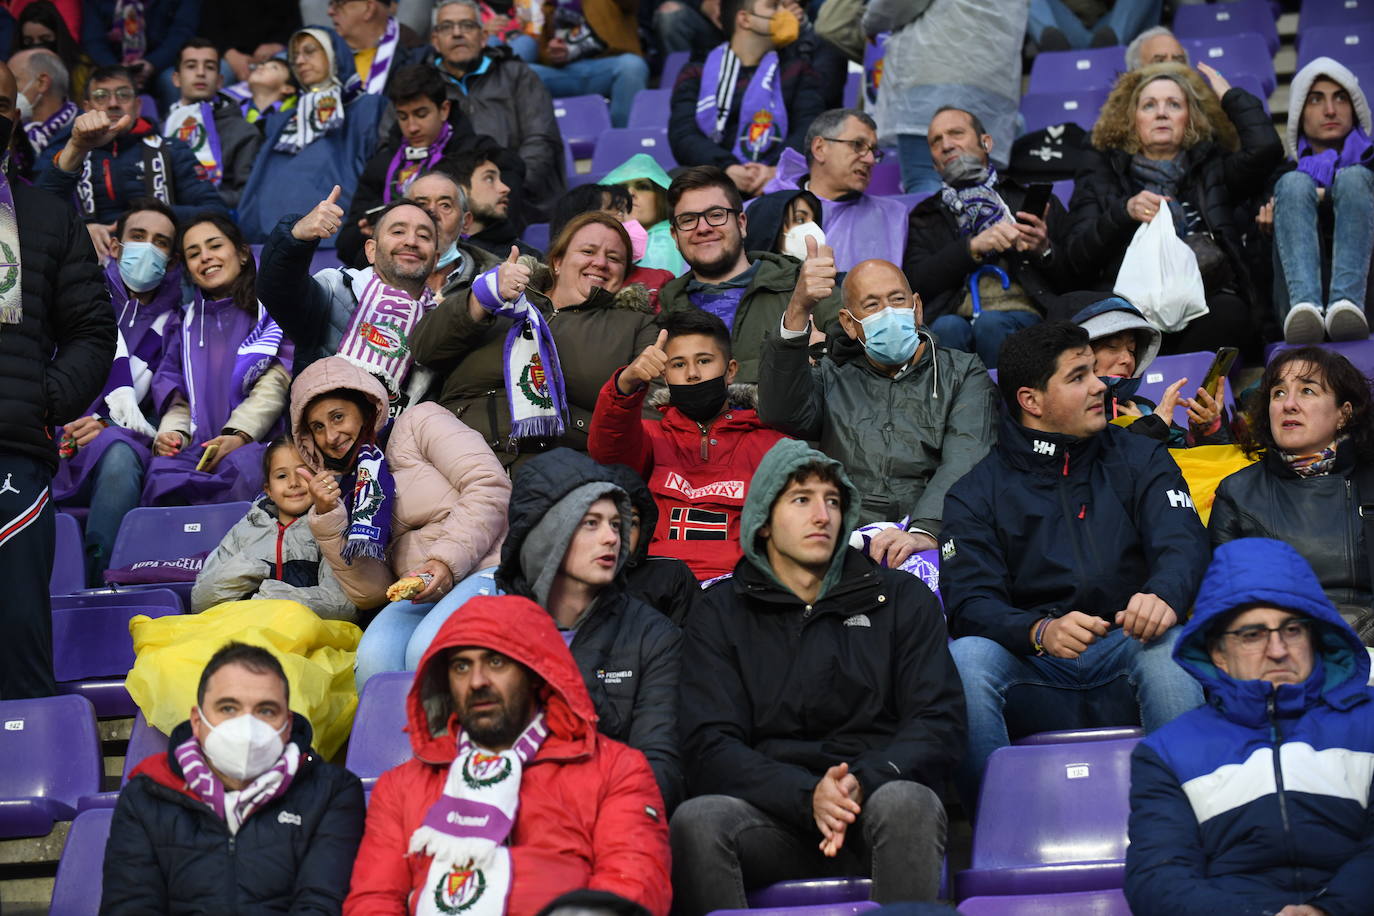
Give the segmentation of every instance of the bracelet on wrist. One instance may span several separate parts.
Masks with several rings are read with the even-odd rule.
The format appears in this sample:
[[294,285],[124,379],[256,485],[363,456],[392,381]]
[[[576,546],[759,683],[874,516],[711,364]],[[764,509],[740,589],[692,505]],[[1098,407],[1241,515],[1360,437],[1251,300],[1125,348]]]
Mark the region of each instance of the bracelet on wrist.
[[1035,630],[1032,640],[1032,645],[1035,655],[1042,656],[1046,654],[1046,649],[1043,643],[1043,636],[1049,624],[1053,618],[1048,615],[1040,621]]

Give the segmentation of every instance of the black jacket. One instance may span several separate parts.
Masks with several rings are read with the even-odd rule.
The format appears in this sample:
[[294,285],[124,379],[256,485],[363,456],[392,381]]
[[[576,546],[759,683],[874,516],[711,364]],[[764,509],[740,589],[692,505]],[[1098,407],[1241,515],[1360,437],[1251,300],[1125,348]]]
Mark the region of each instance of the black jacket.
[[[599,732],[645,753],[669,812],[684,798],[678,739],[677,693],[680,664],[681,632],[667,617],[627,592],[623,574],[601,591],[577,627],[570,649],[596,709]],[[604,480],[608,486],[619,486],[616,475],[580,452],[560,448],[537,455],[521,465],[514,477],[509,513],[510,527],[502,548],[496,579],[501,591],[534,598],[532,583],[536,577],[521,569],[520,552],[528,535],[552,506],[581,485]],[[562,563],[561,556],[548,562]]]
[[817,782],[829,767],[847,761],[867,797],[891,779],[915,780],[938,791],[964,751],[966,724],[962,685],[947,647],[945,624],[937,599],[916,576],[878,567],[858,551],[846,548],[841,578],[816,605],[806,605],[744,557],[732,577],[710,587],[686,628],[682,700],[684,751],[692,794],[724,794],[743,799],[809,836],[815,833],[811,797]]
[[1261,461],[1225,477],[1217,488],[1208,527],[1213,546],[1242,537],[1274,538],[1289,543],[1310,563],[1330,601],[1338,605],[1373,607],[1370,561],[1359,506],[1374,502],[1374,493],[1360,493],[1355,447],[1347,441],[1338,449],[1336,465],[1331,474],[1309,478],[1300,477],[1274,452],[1267,453]]
[[1014,421],[1004,419],[995,449],[950,489],[945,501],[941,572],[941,588],[953,635],[989,637],[1017,655],[1031,654],[1030,627],[1039,618],[1081,610],[1112,622],[1135,592],[1153,593],[1168,603],[1182,621],[1187,615],[1210,557],[1206,533],[1193,506],[1186,481],[1163,444],[1112,425],[1084,439],[1034,431]]
[[364,796],[358,777],[318,758],[310,750],[311,726],[300,714],[293,714],[292,740],[301,750],[300,767],[285,794],[252,813],[232,837],[224,821],[202,802],[188,794],[173,750],[192,735],[189,721],[173,730],[167,753],[144,760],[119,795],[104,857],[102,916],[122,914],[235,914],[254,913],[333,914],[340,913],[364,827]]
[[[1241,246],[1245,227],[1238,218],[1238,206],[1254,196],[1283,157],[1283,147],[1271,120],[1258,99],[1241,89],[1232,89],[1222,98],[1222,106],[1239,133],[1240,148],[1230,153],[1211,141],[1203,141],[1181,152],[1185,178],[1178,195],[1196,207],[1208,230],[1227,255],[1240,293],[1249,294],[1250,283]],[[1080,288],[1112,289],[1124,255],[1140,223],[1126,213],[1126,202],[1141,189],[1130,173],[1131,155],[1121,150],[1093,151],[1086,154],[1087,165],[1077,174],[1064,237],[1070,268],[1081,276]]]
[[[923,319],[927,324],[946,314],[956,314],[965,294],[968,276],[986,263],[1002,267],[1013,282],[1018,283],[1043,314],[1049,313],[1057,293],[1073,288],[1074,277],[1070,274],[1061,236],[1067,213],[1057,198],[1051,193],[1046,221],[1051,249],[1047,258],[1010,251],[986,262],[980,262],[970,254],[968,238],[960,235],[956,217],[937,193],[921,202],[910,212],[903,269],[913,290],[922,297]],[[1020,208],[1027,192],[1011,179],[1003,179],[998,186],[999,193],[1014,215]],[[1065,315],[1050,315],[1051,319],[1069,317]]]
[[[115,354],[115,320],[107,289],[88,234],[76,212],[64,201],[16,180],[11,182],[19,235],[23,316],[20,325],[0,324],[0,452],[19,454],[44,463],[55,472],[59,457],[47,428],[77,419],[90,405],[104,386]],[[0,271],[0,284],[8,278]]]
[[639,541],[626,563],[624,577],[628,593],[654,608],[681,627],[701,597],[701,583],[684,561],[673,557],[650,557],[647,552],[659,519],[658,506],[646,482],[627,466],[616,464],[607,466],[617,482],[628,494],[638,518]]

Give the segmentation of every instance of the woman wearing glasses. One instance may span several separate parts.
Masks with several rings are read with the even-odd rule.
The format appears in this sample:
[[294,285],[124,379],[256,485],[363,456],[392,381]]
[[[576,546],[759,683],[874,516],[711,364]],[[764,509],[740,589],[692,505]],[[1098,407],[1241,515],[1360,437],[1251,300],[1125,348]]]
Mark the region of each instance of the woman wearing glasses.
[[1342,355],[1311,345],[1281,352],[1267,366],[1248,419],[1248,453],[1263,452],[1260,462],[1226,477],[1217,488],[1209,526],[1214,546],[1242,537],[1270,537],[1289,542],[1312,566],[1327,596],[1369,643],[1374,632],[1371,622],[1371,531],[1374,527],[1374,426],[1370,382]]
[[526,456],[562,445],[586,452],[587,435],[599,391],[616,370],[632,362],[658,335],[645,286],[624,283],[631,264],[631,240],[616,217],[598,210],[572,217],[551,244],[547,266],[516,254],[481,274],[470,284],[445,289],[443,301],[418,323],[410,341],[415,359],[444,379],[439,401],[472,428],[481,432],[504,465],[510,468]]

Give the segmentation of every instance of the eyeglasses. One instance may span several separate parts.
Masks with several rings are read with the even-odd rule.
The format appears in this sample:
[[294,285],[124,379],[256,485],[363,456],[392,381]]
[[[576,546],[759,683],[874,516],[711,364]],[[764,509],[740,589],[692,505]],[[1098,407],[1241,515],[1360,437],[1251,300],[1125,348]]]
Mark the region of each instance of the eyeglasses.
[[133,100],[136,94],[134,90],[130,87],[123,87],[116,90],[98,89],[92,90],[89,95],[91,100],[98,103],[103,103],[109,100],[112,96],[120,102],[127,102]]
[[1224,631],[1223,635],[1233,637],[1243,652],[1261,652],[1269,645],[1271,633],[1278,633],[1285,646],[1291,646],[1307,639],[1310,633],[1311,621],[1303,618],[1291,618],[1277,627],[1267,627],[1260,625],[1245,626],[1234,630]]
[[867,153],[871,153],[875,163],[882,162],[885,157],[885,152],[876,146],[859,139],[847,139],[826,137],[822,136],[821,139],[830,142],[846,144],[853,150],[856,156],[861,157]]
[[731,216],[738,213],[738,209],[719,207],[714,207],[702,212],[688,212],[676,215],[671,222],[679,231],[688,232],[694,230],[698,225],[700,219],[704,218],[708,226],[717,227],[724,225]]
[[449,35],[455,31],[459,31],[468,34],[475,34],[482,31],[482,26],[478,21],[469,19],[451,20],[440,22],[434,25],[432,29],[433,34],[443,36]]

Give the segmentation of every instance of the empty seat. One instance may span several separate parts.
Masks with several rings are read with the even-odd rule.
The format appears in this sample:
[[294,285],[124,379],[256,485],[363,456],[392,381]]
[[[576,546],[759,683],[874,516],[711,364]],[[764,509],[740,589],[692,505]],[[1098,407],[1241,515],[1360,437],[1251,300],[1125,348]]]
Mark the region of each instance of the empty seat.
[[94,705],[97,715],[104,717],[133,715],[136,709],[124,686],[124,680],[134,661],[133,641],[129,631],[129,619],[140,614],[155,617],[181,613],[181,599],[172,591],[164,588],[54,597],[52,610],[54,671],[60,693],[83,696]]
[[1053,193],[1067,209],[1074,190],[1074,181],[1070,178],[1069,180],[1057,181],[1053,183]]
[[[1215,353],[1205,351],[1157,357],[1147,368],[1138,391],[1139,396],[1158,404],[1166,388],[1181,378],[1188,378],[1187,382],[1179,392],[1180,397],[1195,397],[1197,388],[1201,385],[1215,357]],[[1186,429],[1189,421],[1186,408],[1179,406],[1175,410],[1171,421]],[[1222,404],[1229,409],[1234,409],[1234,393],[1228,384]]]
[[404,729],[407,717],[406,698],[415,675],[409,672],[391,672],[373,675],[364,686],[356,711],[345,762],[346,768],[361,778],[368,788],[385,771],[410,759],[412,755],[410,740]]
[[850,71],[847,75],[842,100],[844,107],[851,108],[858,108],[863,86],[864,75],[862,71]]
[[641,90],[634,98],[627,125],[631,128],[666,128],[670,120],[671,98],[672,92],[671,88]]
[[529,224],[521,234],[522,241],[542,251],[547,251],[550,240],[548,223]]
[[666,171],[676,168],[678,164],[670,151],[666,126],[654,128],[637,128],[607,129],[601,133],[594,151],[590,170],[593,175],[603,176],[636,154],[647,153]]
[[1058,93],[1110,89],[1119,73],[1124,69],[1124,47],[1109,47],[1076,51],[1042,52],[1036,56],[1031,70],[1028,93]]
[[1298,24],[1299,36],[1308,29],[1328,26],[1341,26],[1362,22],[1374,22],[1374,0],[1303,0]]
[[1013,742],[1017,745],[1065,744],[1143,737],[1143,728],[1128,726],[1115,726],[1113,727],[1090,728],[1040,732],[1019,738]]
[[57,512],[54,561],[49,590],[51,595],[63,595],[79,591],[86,588],[84,544],[80,526],[75,517],[65,512]]
[[[112,548],[109,569],[121,570],[143,561],[168,560],[205,555],[214,550],[230,528],[246,515],[252,503],[246,501],[193,506],[161,507],[141,507],[133,510],[124,517]],[[183,609],[189,609],[189,595],[195,576],[195,570],[188,570],[184,582],[158,584],[177,593],[183,599]],[[138,587],[121,586],[123,592],[136,591]]]
[[86,699],[76,696],[59,696],[36,699],[0,701],[0,760],[6,761],[0,768],[0,838],[47,836],[56,822],[75,817],[79,798],[99,792],[103,765],[94,709]]
[[56,874],[51,900],[50,913],[62,916],[96,916],[100,909],[103,862],[105,850],[110,831],[113,811],[106,808],[83,811],[73,822],[66,840]]
[[1107,89],[1044,94],[1029,93],[1021,98],[1020,111],[1025,121],[1026,132],[1038,130],[1048,126],[1067,122],[1074,123],[1090,131],[1098,116],[1099,112],[1109,93]]
[[1277,51],[1280,44],[1276,21],[1268,0],[1229,0],[1229,2],[1203,5],[1184,5],[1176,7],[1172,30],[1179,39],[1207,39],[1248,32],[1256,33],[1263,38],[1271,55]]
[[1129,809],[1130,755],[1138,739],[1128,739],[1068,744],[1010,746],[998,749],[990,756],[981,792],[973,838],[971,868],[956,875],[956,899],[985,895],[1065,893],[1122,887]]
[[1324,56],[1330,57],[1348,66],[1366,67],[1374,44],[1374,21],[1365,21],[1305,29],[1298,34],[1296,41],[1298,56],[1297,65],[1300,69],[1313,59]]
[[868,900],[871,892],[872,879],[857,877],[842,877],[783,881],[755,890],[747,895],[751,909],[789,908],[852,902]]
[[[1365,377],[1374,377],[1374,337],[1361,341],[1327,342],[1318,345],[1342,355],[1352,363]],[[1266,365],[1278,353],[1292,347],[1284,342],[1267,345],[1265,352]]]
[[1276,80],[1271,52],[1262,37],[1252,32],[1226,36],[1197,39],[1180,40],[1193,63],[1206,63],[1219,71],[1229,79],[1236,74],[1250,73],[1260,80],[1264,98],[1275,90]]
[[883,161],[878,163],[873,166],[867,193],[880,196],[894,196],[903,194],[901,182],[900,165],[896,151],[888,150]]
[[959,912],[965,916],[1130,916],[1131,911],[1121,890],[1111,889],[1066,894],[982,897],[969,898],[959,903]]
[[611,129],[609,106],[606,99],[599,95],[584,95],[553,99],[554,112],[564,143],[571,147],[575,158],[586,158],[591,156],[601,134]]
[[681,70],[690,61],[690,52],[684,51],[675,51],[666,55],[660,77],[659,87],[671,89],[675,86],[677,78]]
[[744,909],[726,909],[714,911],[710,916],[851,916],[869,910],[878,908],[879,904],[866,900],[858,901],[826,904]]

